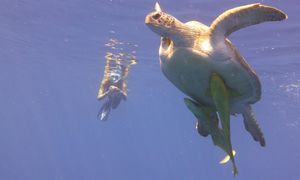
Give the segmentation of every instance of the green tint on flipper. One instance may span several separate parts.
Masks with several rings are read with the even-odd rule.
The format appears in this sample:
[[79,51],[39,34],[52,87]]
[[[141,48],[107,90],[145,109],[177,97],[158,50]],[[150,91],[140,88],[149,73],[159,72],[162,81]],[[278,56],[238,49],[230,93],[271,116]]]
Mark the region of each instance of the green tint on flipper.
[[220,131],[223,137],[224,142],[222,144],[224,143],[224,147],[221,148],[229,155],[231,160],[233,164],[233,172],[235,176],[238,173],[234,158],[232,151],[231,139],[230,134],[230,110],[229,97],[230,93],[223,80],[218,74],[214,73],[211,75],[210,82],[210,92],[221,121],[222,126],[222,130],[221,128]]

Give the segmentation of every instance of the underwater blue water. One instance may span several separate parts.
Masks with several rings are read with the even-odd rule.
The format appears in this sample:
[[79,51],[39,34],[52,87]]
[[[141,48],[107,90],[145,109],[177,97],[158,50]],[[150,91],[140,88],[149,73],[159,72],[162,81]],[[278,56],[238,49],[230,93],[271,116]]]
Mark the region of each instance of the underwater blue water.
[[[213,145],[210,137],[206,138],[200,137],[194,128],[196,120],[183,103],[184,95],[171,84],[161,73],[158,58],[159,37],[149,30],[144,24],[144,16],[154,9],[155,0],[50,0],[46,1],[22,0],[1,0],[0,13],[0,133],[0,180],[115,180],[119,179],[134,180],[189,180],[212,179],[233,179],[231,163],[219,166],[218,162],[226,155],[219,148]],[[300,24],[299,17],[300,3],[295,0],[264,0],[260,3],[274,6],[286,12],[290,16],[287,21],[266,23],[246,28],[232,34],[230,39],[257,72],[262,83],[263,92],[261,100],[253,106],[259,122],[264,132],[267,144],[265,148],[260,147],[245,130],[240,116],[232,119],[232,144],[237,153],[236,158],[239,174],[235,179],[248,180],[263,180],[300,179],[299,171],[300,163],[300,119],[299,115],[300,99]],[[136,48],[138,64],[132,67],[128,77],[128,99],[112,112],[106,122],[98,121],[97,114],[101,104],[96,98],[103,73],[105,62],[104,56],[109,49],[103,45],[113,38],[140,45]],[[258,2],[253,0],[238,1],[228,0],[190,0],[182,1],[160,0],[161,8],[182,21],[197,20],[208,25],[223,11],[237,6]]]

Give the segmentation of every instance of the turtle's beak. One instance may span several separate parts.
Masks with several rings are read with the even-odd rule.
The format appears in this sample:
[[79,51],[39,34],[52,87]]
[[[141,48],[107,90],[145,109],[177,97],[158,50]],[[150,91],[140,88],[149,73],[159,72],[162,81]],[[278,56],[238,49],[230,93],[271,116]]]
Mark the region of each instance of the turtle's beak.
[[157,28],[158,29],[157,25],[154,24],[156,24],[155,19],[154,21],[152,17],[153,13],[151,13],[147,15],[145,19],[145,23],[150,29],[152,31],[156,33],[158,32]]
[[160,19],[163,14],[162,12],[155,11],[150,13],[146,16],[145,20],[145,24],[149,25],[150,24],[157,24],[157,25],[161,23]]
[[161,33],[162,29],[161,31],[162,28],[153,17],[153,15],[154,15],[158,12],[153,12],[149,14],[148,14],[145,19],[145,23],[152,31],[161,36]]
[[146,16],[145,21],[146,26],[147,25],[151,23],[151,15],[150,14]]
[[154,6],[155,11],[147,15],[145,19],[145,24],[147,24],[147,25],[151,23],[153,23],[153,16],[155,19],[155,16],[158,18],[162,15],[160,14],[162,11],[160,6],[158,2],[156,2],[155,7]]
[[152,31],[160,36],[164,36],[163,35],[165,31],[164,28],[165,30],[164,20],[163,18],[165,15],[163,12],[156,11],[149,13],[145,18],[145,23]]

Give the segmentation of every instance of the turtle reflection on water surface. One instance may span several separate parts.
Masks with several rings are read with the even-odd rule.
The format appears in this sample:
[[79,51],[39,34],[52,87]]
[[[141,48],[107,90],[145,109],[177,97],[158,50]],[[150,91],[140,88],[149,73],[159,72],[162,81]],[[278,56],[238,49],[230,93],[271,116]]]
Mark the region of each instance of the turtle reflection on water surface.
[[[135,50],[128,53],[124,53],[124,48],[130,48],[128,47],[118,47],[124,44],[125,45],[132,45],[129,43],[124,43],[119,41],[115,39],[110,39],[110,42],[105,45],[109,47],[112,52],[107,52],[105,57],[106,61],[104,72],[104,76],[101,83],[98,94],[97,99],[100,100],[106,99],[99,111],[98,116],[101,120],[107,120],[109,114],[111,110],[117,108],[122,100],[126,100],[127,96],[127,82],[126,82],[129,71],[131,65],[136,64]],[[136,44],[131,46],[136,47]]]
[[[197,117],[197,131],[203,136],[211,135],[214,144],[220,147],[229,155],[233,165],[233,174],[237,175],[237,169],[234,158],[230,134],[230,115],[238,114],[242,114],[246,130],[251,134],[255,141],[259,142],[261,146],[265,146],[265,141],[261,130],[254,116],[251,105],[257,102],[261,96],[261,85],[258,77],[255,72],[240,54],[234,46],[227,38],[231,33],[245,27],[269,21],[279,21],[287,18],[287,15],[278,9],[260,4],[252,4],[234,8],[226,11],[215,19],[209,27],[197,21],[191,21],[184,23],[180,21],[171,15],[162,11],[158,3],[155,5],[155,11],[148,14],[145,19],[146,25],[155,33],[161,37],[161,44],[159,50],[160,63],[163,74],[181,91],[192,99],[186,98],[184,100],[188,108]],[[219,119],[222,126],[219,128]]]

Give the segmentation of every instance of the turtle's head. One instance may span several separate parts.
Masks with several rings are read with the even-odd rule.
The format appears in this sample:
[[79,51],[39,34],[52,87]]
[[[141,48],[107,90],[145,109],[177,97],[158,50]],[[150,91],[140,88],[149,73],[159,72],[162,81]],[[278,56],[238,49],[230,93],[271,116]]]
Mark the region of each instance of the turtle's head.
[[184,24],[178,20],[174,17],[164,12],[162,12],[160,7],[158,3],[156,3],[155,7],[155,11],[148,14],[145,19],[145,24],[154,32],[160,36],[164,38],[169,38],[174,41],[177,37],[181,35],[183,33],[181,33],[184,28]]

